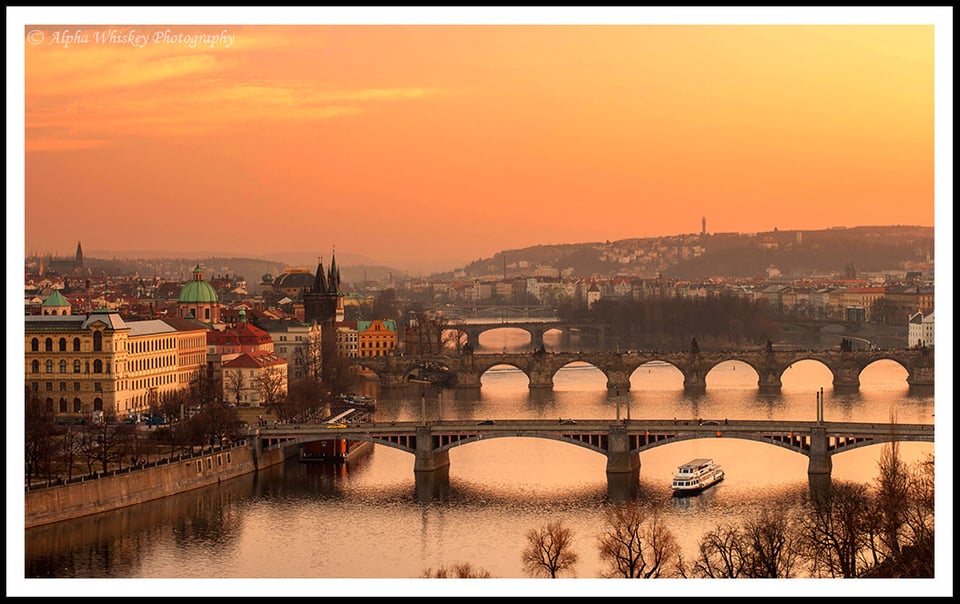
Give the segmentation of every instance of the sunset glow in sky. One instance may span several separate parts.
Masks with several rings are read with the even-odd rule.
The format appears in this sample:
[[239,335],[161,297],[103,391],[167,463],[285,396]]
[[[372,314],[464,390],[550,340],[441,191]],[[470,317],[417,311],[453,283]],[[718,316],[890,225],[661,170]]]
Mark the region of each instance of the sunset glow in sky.
[[821,229],[839,225],[934,224],[934,25],[297,25],[29,25],[25,26],[25,253],[71,254],[81,239],[85,250],[193,252],[203,250],[269,258],[271,252],[298,250],[362,254],[381,264],[415,270],[447,270],[508,248],[700,232],[702,216],[709,232]]

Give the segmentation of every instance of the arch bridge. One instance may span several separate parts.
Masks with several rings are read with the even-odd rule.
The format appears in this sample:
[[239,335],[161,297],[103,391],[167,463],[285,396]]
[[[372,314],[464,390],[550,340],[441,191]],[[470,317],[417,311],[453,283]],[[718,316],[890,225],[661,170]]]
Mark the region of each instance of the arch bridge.
[[579,420],[574,423],[534,419],[515,419],[476,423],[472,421],[406,422],[372,422],[349,425],[312,424],[286,425],[255,430],[257,446],[266,447],[276,445],[295,446],[318,440],[342,439],[369,442],[413,454],[417,498],[428,499],[441,494],[448,486],[449,452],[452,448],[495,438],[513,437],[550,439],[581,447],[605,455],[608,497],[614,501],[636,497],[640,468],[640,453],[656,447],[697,438],[733,438],[749,440],[783,448],[808,457],[808,477],[812,487],[829,486],[833,455],[866,446],[901,441],[934,442],[934,426],[930,424],[894,424],[838,422],[727,420],[715,425],[659,419],[637,419],[614,422],[607,419]]
[[384,390],[406,388],[408,377],[421,367],[441,368],[448,373],[456,388],[481,388],[481,376],[493,366],[506,365],[517,368],[529,378],[529,389],[552,389],[554,376],[560,369],[574,362],[588,363],[603,372],[607,379],[607,389],[627,392],[630,388],[630,376],[641,366],[651,362],[667,363],[679,370],[683,377],[683,390],[689,394],[700,394],[706,392],[706,376],[711,369],[723,362],[736,361],[750,366],[759,375],[758,386],[760,394],[777,394],[781,393],[783,373],[794,363],[807,360],[819,361],[831,371],[833,389],[838,392],[857,392],[860,387],[860,375],[870,364],[883,360],[895,361],[907,371],[907,382],[912,392],[932,392],[934,384],[934,349],[896,349],[892,350],[836,350],[673,352],[646,351],[578,353],[550,353],[542,352],[522,353],[439,355],[430,356],[396,355],[358,359],[357,363],[376,374]]
[[603,323],[578,323],[564,322],[558,319],[526,319],[522,320],[512,319],[497,322],[470,322],[452,323],[445,328],[449,331],[457,331],[465,336],[465,342],[475,349],[479,347],[479,339],[482,334],[489,331],[506,328],[520,329],[530,334],[531,341],[530,345],[532,350],[536,350],[544,345],[544,333],[555,329],[561,333],[561,344],[565,347],[570,347],[573,333],[590,334],[599,349],[605,349],[608,325]]

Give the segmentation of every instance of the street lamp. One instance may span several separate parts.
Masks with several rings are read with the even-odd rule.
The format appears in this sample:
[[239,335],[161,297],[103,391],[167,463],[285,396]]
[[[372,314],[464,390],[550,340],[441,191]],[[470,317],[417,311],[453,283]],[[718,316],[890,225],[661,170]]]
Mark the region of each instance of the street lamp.
[[407,378],[409,383],[415,383],[420,384],[422,424],[426,425],[427,421],[426,417],[425,396],[425,385],[433,384],[432,382],[425,380],[411,378]]
[[443,387],[439,385],[437,386],[438,398],[438,421],[442,420],[442,403]]

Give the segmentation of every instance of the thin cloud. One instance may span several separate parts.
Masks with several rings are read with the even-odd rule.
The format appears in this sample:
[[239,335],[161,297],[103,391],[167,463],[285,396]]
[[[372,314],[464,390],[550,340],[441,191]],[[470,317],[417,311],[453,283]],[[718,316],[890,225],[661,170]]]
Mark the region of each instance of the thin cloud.
[[[311,89],[304,85],[223,85],[214,81],[197,89],[169,85],[155,88],[151,96],[145,99],[139,89],[62,104],[48,100],[47,104],[26,113],[27,140],[40,136],[48,137],[45,150],[49,150],[49,141],[59,137],[66,141],[71,139],[109,141],[124,136],[148,137],[152,136],[206,132],[237,123],[282,121],[299,122],[330,119],[364,113],[371,103],[401,101],[424,98],[438,91],[423,89],[384,89],[328,91]],[[82,146],[73,147],[66,142],[59,148],[66,150],[86,148]],[[27,151],[38,149],[35,145],[27,144]]]
[[[129,136],[148,137],[210,132],[240,123],[325,120],[361,114],[374,104],[416,100],[441,93],[436,89],[414,87],[331,89],[322,82],[260,79],[235,81],[228,75],[253,58],[254,52],[288,48],[295,42],[301,52],[303,42],[318,49],[327,43],[322,35],[303,31],[296,41],[289,39],[291,30],[273,29],[256,30],[214,25],[199,27],[165,27],[109,26],[81,28],[42,28],[45,43],[27,49],[25,101],[26,151],[75,150],[105,145]],[[188,36],[219,36],[219,41],[208,44],[156,43],[151,40],[181,34]],[[108,44],[101,41],[114,35],[132,40],[145,35],[146,44]],[[72,34],[77,40],[69,45],[48,43]]]

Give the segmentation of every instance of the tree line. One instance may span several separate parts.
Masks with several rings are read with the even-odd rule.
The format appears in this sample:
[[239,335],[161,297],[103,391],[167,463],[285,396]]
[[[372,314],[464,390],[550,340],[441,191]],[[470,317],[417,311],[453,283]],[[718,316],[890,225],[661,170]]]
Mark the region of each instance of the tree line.
[[767,302],[728,295],[721,295],[713,298],[658,298],[638,300],[599,299],[588,308],[584,303],[569,302],[558,305],[558,316],[564,322],[593,322],[608,325],[611,333],[616,334],[621,348],[683,349],[694,335],[702,345],[741,347],[761,344],[769,339],[778,340],[781,330],[775,312]]
[[[223,397],[222,381],[202,369],[195,373],[188,388],[164,393],[151,400],[147,412],[150,417],[162,417],[165,421],[148,431],[139,430],[133,421],[121,421],[114,415],[105,414],[101,421],[95,423],[92,416],[78,418],[82,423],[70,423],[64,419],[58,422],[53,408],[29,388],[25,388],[25,479],[28,487],[35,482],[67,481],[77,476],[108,472],[140,465],[150,458],[173,457],[193,452],[196,447],[220,446],[241,439],[247,428],[235,405]],[[333,360],[335,380],[328,384],[321,382],[312,372],[291,382],[285,392],[276,375],[266,372],[254,386],[259,389],[262,413],[270,413],[280,421],[299,421],[329,412],[337,393],[350,391],[357,377],[345,358]],[[225,379],[229,387],[243,387],[242,378],[227,371]]]

